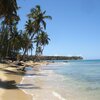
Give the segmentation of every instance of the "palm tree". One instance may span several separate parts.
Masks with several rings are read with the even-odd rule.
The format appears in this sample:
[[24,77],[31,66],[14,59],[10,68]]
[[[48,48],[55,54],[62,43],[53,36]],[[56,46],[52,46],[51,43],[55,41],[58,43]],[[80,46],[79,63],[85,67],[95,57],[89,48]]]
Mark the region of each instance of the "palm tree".
[[22,37],[21,36],[21,32],[17,30],[16,24],[13,28],[13,32],[14,34],[13,38],[10,39],[10,46],[11,44],[10,48],[11,47],[13,52],[18,52],[21,48],[21,42],[20,44]]
[[47,33],[46,32],[42,32],[40,38],[41,36],[41,41],[40,39],[42,49],[41,54],[43,54],[44,46],[48,45],[50,40],[50,38],[49,38]]
[[11,33],[14,34],[12,31],[14,26],[17,25],[20,19],[20,17],[16,15],[12,15],[10,16],[5,18],[4,21],[5,25],[7,25]]
[[[17,17],[17,12],[18,8],[16,0],[0,0],[0,18],[3,18],[4,19],[4,23],[6,27],[7,32],[8,30],[8,34],[7,34],[3,37],[7,37],[6,40],[7,38],[6,43],[7,41],[6,46],[5,45],[1,47],[7,47],[5,50],[6,50],[5,54],[8,55],[9,51],[11,50],[10,45],[11,47],[10,43],[12,39],[10,39],[14,37],[14,33],[12,32],[13,30],[13,26],[16,22],[16,25],[19,19],[18,15]],[[12,37],[10,35],[11,33]],[[4,42],[4,39],[3,40]]]
[[9,18],[4,20],[3,22],[2,20],[0,31],[0,48],[1,48],[0,52],[1,56],[6,57],[11,57],[17,53],[18,53],[21,48],[20,42],[21,40],[21,35],[17,28],[17,23],[19,22],[15,19],[13,18],[12,20],[12,16],[10,20]]
[[45,29],[46,29],[46,24],[45,19],[52,19],[52,17],[44,14],[46,14],[46,11],[42,11],[40,6],[38,5],[36,5],[36,7],[31,9],[30,15],[29,13],[28,16],[33,22],[34,30],[35,33],[37,33],[41,27]]
[[[52,17],[50,16],[45,15],[46,13],[46,11],[43,11],[43,13],[39,5],[38,4],[35,8],[31,9],[31,11],[29,15],[28,13],[28,18],[29,18],[27,22],[26,23],[26,31],[29,33],[30,37],[30,41],[33,41],[34,37],[39,35],[40,31],[44,29],[46,29],[46,24],[45,19],[52,19]],[[27,45],[27,47],[23,55],[24,58],[25,53],[26,53],[29,47],[29,45]]]
[[25,28],[27,33],[28,33],[29,37],[31,37],[32,36],[34,31],[34,27],[32,22],[29,18],[27,22],[26,20]]
[[0,0],[0,17],[7,17],[12,15],[16,15],[17,14],[17,10],[18,8],[16,0]]
[[[36,37],[34,42],[35,42],[37,46],[36,53],[36,54],[40,53],[38,54],[43,54],[44,46],[49,44],[50,38],[49,38],[47,33],[43,31]],[[39,47],[39,48],[38,49],[38,47]]]
[[25,48],[23,55],[22,59],[23,58],[24,59],[26,53],[30,47],[32,40],[35,34],[34,31],[34,29],[32,21],[31,21],[29,18],[27,22],[26,20],[25,30],[26,28],[26,33],[24,35],[27,39],[28,37],[28,42],[27,43],[29,44],[25,45],[25,47],[24,50]]
[[13,46],[13,51],[14,49],[14,45],[16,44],[13,43],[14,44],[12,45],[11,46],[12,42],[13,42],[14,42],[13,39],[14,41],[16,37],[15,37],[17,32],[18,35],[17,31],[16,26],[17,28],[18,21],[20,20],[19,16],[15,15],[10,15],[12,16],[6,17],[5,16],[4,23],[6,26],[9,34],[9,38],[7,50],[6,55],[6,56],[10,55],[8,54],[11,53],[12,47]]
[[24,52],[23,57],[22,55],[23,60],[26,54],[26,52],[29,52],[27,51],[31,49],[32,51],[33,47],[33,42],[31,41],[27,32],[24,32],[22,35],[22,43],[21,41],[22,45],[22,48]]
[[[8,44],[8,35],[9,37],[8,33],[9,34],[7,29],[2,23],[0,33],[0,58],[4,58],[6,55]],[[2,27],[2,25],[3,25],[3,26]]]

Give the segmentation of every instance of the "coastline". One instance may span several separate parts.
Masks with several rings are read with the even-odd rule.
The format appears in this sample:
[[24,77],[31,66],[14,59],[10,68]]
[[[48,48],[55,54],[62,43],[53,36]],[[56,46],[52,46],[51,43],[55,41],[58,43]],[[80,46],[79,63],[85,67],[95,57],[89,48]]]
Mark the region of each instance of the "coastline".
[[[94,83],[94,77],[89,79],[91,80],[91,85],[88,81],[87,78],[89,76],[94,75],[92,76],[99,75],[100,75],[100,74],[95,72],[91,72],[91,69],[98,72],[100,68],[99,66],[100,64],[100,61],[98,66],[97,64],[99,63],[87,62],[84,63],[84,60],[81,64],[77,62],[74,62],[77,64],[71,64],[63,62],[58,63],[50,63],[47,66],[48,62],[42,62],[38,63],[30,61],[31,62],[25,62],[25,64],[30,65],[24,69],[26,70],[26,71],[24,75],[20,74],[16,68],[4,66],[6,68],[2,67],[6,70],[2,71],[0,70],[1,81],[0,86],[2,82],[3,83],[6,83],[8,81],[11,83],[10,86],[12,86],[8,88],[7,86],[9,86],[9,85],[6,84],[5,84],[6,86],[2,86],[2,88],[0,88],[0,100],[12,100],[12,97],[14,97],[14,99],[13,100],[68,100],[66,99],[73,100],[95,100],[93,99],[99,100],[100,96],[100,91],[99,87],[100,87],[98,80],[95,79],[96,85]],[[83,69],[83,73],[79,71],[81,67],[82,71]],[[79,76],[83,75],[84,76],[83,79]],[[15,79],[16,85],[14,82]],[[16,70],[18,72],[16,74]],[[17,88],[15,87],[17,84]],[[18,66],[21,67],[22,69],[22,66]],[[84,75],[84,70],[85,72],[86,74],[85,73]],[[96,79],[100,78],[97,76],[98,77]],[[88,75],[87,77],[86,73]],[[89,66],[92,65],[91,67]],[[0,68],[1,70],[1,65]],[[93,83],[92,81],[93,78]],[[95,69],[96,68],[98,69]],[[75,72],[77,73],[74,73]],[[83,80],[84,79],[86,80]]]
[[[37,70],[36,73],[34,72],[32,72],[36,75],[28,76],[27,75],[23,78],[22,83],[23,84],[31,84],[32,87],[33,85],[33,89],[29,88],[30,89],[22,89],[24,92],[30,94],[34,97],[33,100],[35,99],[36,100],[61,100],[59,99],[64,100],[66,99],[56,91],[58,88],[56,83],[59,83],[57,82],[64,78],[62,75],[60,75],[56,74],[53,70],[49,70],[48,67],[48,65],[43,64],[41,67],[38,68],[41,70]],[[49,66],[50,66],[54,65],[52,64],[57,65],[53,63],[49,63]],[[31,73],[30,72],[30,70],[26,71],[28,72],[27,74]],[[53,88],[56,87],[55,89]],[[34,71],[34,69],[32,70]]]
[[[47,66],[39,67],[40,69],[36,75],[30,76],[25,76],[23,81],[22,83],[30,84],[31,83],[36,88],[32,89],[22,89],[27,93],[28,93],[32,94],[34,98],[32,99],[39,100],[72,100],[99,100],[100,98],[100,92],[99,88],[100,86],[99,84],[95,85],[93,80],[93,83],[91,77],[90,78],[91,82],[90,84],[86,78],[89,76],[94,75],[92,76],[99,75],[100,75],[100,74],[96,74],[95,71],[92,75],[91,68],[95,69],[96,65],[95,61],[94,64],[93,63],[85,62],[86,63],[84,66],[84,61],[81,64],[76,62],[71,64],[66,63],[56,63],[50,64]],[[87,77],[85,78],[84,76],[83,79],[80,77],[82,75]],[[83,71],[83,72],[80,72],[80,67]],[[98,68],[100,69],[100,67],[97,65]],[[93,65],[93,66],[90,67],[90,65]],[[84,74],[84,71],[85,71],[86,74]],[[95,70],[98,72],[99,70]],[[99,64],[100,66],[100,61]],[[94,76],[93,79],[94,81]],[[98,76],[97,79],[99,78]],[[89,69],[87,69],[88,67]],[[29,69],[28,71],[30,71]],[[83,80],[84,78],[85,80]],[[89,63],[89,66],[88,64]],[[98,81],[97,82],[98,84]]]
[[16,69],[17,68],[9,67],[8,68],[8,64],[1,64],[0,62],[0,100],[11,100],[13,97],[13,100],[32,100],[32,96],[28,94],[27,94],[20,89],[15,85],[20,84],[21,81],[23,76],[18,73]]
[[0,100],[11,100],[12,98],[13,97],[14,97],[13,100],[33,100],[33,96],[32,95],[27,93],[24,91],[23,92],[23,88],[26,88],[28,84],[23,84],[21,83],[24,77],[24,74],[17,69],[20,68],[18,69],[25,67],[29,67],[29,66],[33,68],[35,69],[33,70],[39,70],[40,68],[40,66],[45,65],[49,64],[47,63],[49,62],[37,62],[29,61],[27,62],[22,63],[25,65],[23,66],[21,66],[15,67],[15,64],[14,63],[10,63],[4,64],[0,63]]

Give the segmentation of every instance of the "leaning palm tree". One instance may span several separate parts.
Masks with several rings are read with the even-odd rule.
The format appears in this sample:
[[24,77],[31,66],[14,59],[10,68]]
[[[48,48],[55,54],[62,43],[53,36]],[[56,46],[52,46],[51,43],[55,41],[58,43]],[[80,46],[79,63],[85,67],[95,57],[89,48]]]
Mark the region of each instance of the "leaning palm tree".
[[[50,16],[45,15],[46,13],[46,11],[42,11],[40,6],[38,4],[35,8],[31,9],[30,15],[29,13],[28,16],[29,19],[26,24],[26,31],[29,33],[30,37],[30,41],[32,41],[36,35],[37,36],[38,36],[41,30],[42,28],[42,30],[45,29],[46,29],[46,23],[45,19],[52,19],[52,17]],[[27,52],[29,45],[27,45],[26,51],[24,52],[24,56],[26,52]]]
[[16,15],[17,14],[17,10],[18,8],[16,0],[0,0],[0,17],[5,17],[15,14]]

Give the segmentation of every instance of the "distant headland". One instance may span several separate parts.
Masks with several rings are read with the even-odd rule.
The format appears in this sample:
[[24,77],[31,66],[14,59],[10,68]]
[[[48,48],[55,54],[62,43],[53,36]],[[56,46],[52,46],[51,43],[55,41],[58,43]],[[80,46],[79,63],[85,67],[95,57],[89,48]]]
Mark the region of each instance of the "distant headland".
[[[71,57],[67,56],[39,56],[39,59],[42,60],[82,60],[84,58],[80,56],[69,56]],[[29,56],[29,59],[35,59],[35,56]]]

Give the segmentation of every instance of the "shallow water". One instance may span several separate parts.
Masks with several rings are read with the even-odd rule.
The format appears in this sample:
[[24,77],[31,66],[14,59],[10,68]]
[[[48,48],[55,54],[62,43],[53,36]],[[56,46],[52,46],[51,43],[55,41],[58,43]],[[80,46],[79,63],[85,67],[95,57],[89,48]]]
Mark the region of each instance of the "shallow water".
[[34,71],[34,69],[28,70],[27,71],[27,72],[21,83],[22,84],[29,84],[24,86],[27,86],[22,89],[25,91],[25,92],[30,94],[33,95],[33,100],[100,100],[100,60],[86,60],[84,61],[70,61],[67,63],[66,63],[62,61],[52,64],[48,65],[49,66],[44,66],[40,68],[39,69]]

